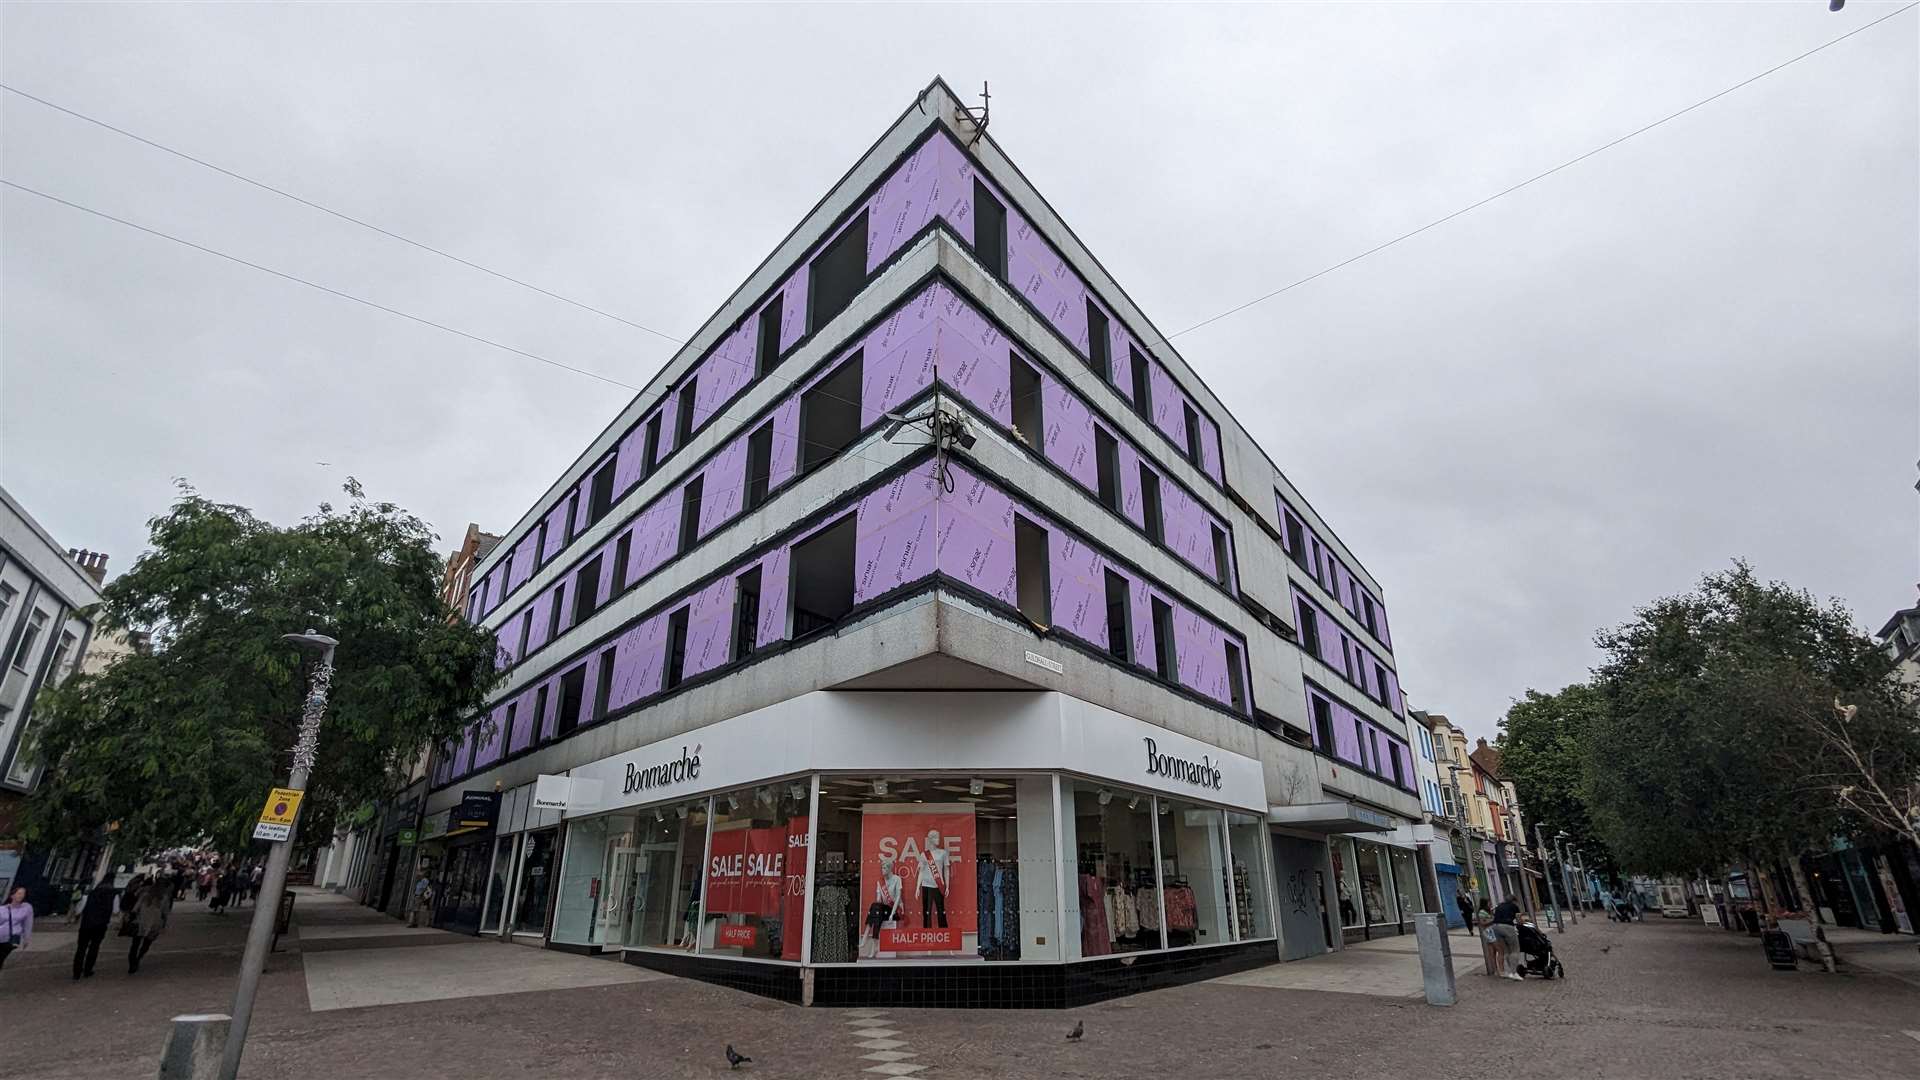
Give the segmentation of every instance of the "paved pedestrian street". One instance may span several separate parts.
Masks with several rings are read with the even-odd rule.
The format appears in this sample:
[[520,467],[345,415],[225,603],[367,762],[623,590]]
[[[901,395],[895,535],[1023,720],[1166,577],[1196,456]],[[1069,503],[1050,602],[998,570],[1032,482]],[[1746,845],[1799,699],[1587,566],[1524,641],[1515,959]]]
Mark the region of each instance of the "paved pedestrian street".
[[[1514,983],[1484,978],[1472,939],[1455,932],[1460,1003],[1449,1010],[1424,1005],[1410,937],[1371,943],[1345,953],[1067,1011],[809,1010],[603,960],[404,928],[333,896],[302,896],[302,929],[269,966],[243,1075],[250,1077],[711,1077],[726,1073],[725,1044],[753,1058],[740,1074],[762,1077],[1070,1078],[1261,1077],[1913,1077],[1920,1057],[1920,974],[1914,939],[1860,935],[1839,948],[1860,961],[1839,974],[1771,972],[1755,939],[1676,920],[1623,926],[1589,919],[1557,938],[1568,980]],[[0,1044],[0,1078],[150,1078],[172,1014],[226,1010],[248,912],[222,918],[185,903],[137,976],[127,977],[120,939],[110,939],[96,978],[74,983],[54,926],[0,972],[8,1035]],[[1078,1044],[1063,1037],[1077,1020],[1087,1029]]]

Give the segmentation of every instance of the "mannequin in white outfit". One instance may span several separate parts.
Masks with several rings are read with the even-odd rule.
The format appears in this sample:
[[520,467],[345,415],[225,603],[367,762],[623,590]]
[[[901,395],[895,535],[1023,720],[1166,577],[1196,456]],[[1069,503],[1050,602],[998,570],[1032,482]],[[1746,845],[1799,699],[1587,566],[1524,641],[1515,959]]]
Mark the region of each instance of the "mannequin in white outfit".
[[942,838],[937,830],[929,830],[920,858],[920,866],[918,879],[923,929],[932,927],[931,917],[937,910],[938,926],[943,929],[949,926],[943,897],[950,884],[950,854],[942,843]]

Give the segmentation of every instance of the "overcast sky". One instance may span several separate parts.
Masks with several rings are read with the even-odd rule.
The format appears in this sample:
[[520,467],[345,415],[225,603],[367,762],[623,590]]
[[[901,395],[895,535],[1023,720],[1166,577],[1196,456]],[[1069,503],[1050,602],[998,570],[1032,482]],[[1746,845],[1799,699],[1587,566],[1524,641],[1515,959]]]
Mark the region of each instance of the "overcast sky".
[[[1892,4],[1570,4],[1101,8],[7,5],[0,13],[4,82],[677,337],[695,329],[936,73],[966,93],[993,82],[992,134],[1166,333],[1176,331],[1507,187],[1893,10]],[[1415,702],[1489,736],[1511,696],[1580,679],[1593,660],[1592,631],[1744,554],[1760,572],[1845,600],[1868,630],[1915,599],[1920,392],[1920,11],[1912,11],[1513,195],[1175,342],[1385,586],[1404,684]],[[177,478],[284,522],[333,497],[347,475],[429,519],[450,545],[469,521],[509,528],[627,401],[625,392],[323,294],[7,189],[0,196],[0,479],[64,545],[104,550],[128,566]],[[671,353],[667,342],[399,244],[8,94],[0,94],[0,171],[9,179],[489,338],[641,385]]]

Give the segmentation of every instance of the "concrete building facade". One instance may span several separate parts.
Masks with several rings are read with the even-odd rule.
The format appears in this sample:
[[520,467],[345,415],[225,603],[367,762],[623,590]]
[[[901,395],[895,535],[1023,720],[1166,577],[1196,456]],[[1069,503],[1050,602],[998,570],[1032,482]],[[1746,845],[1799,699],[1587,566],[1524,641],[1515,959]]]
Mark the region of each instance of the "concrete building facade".
[[1397,837],[1423,813],[1382,588],[942,83],[936,80],[474,569],[466,614],[498,633],[505,684],[464,739],[435,753],[421,839],[439,881],[437,923],[550,947],[594,951],[787,999],[823,1003],[1068,1005],[1340,947],[1351,938],[1406,930],[1422,901],[1413,845]]

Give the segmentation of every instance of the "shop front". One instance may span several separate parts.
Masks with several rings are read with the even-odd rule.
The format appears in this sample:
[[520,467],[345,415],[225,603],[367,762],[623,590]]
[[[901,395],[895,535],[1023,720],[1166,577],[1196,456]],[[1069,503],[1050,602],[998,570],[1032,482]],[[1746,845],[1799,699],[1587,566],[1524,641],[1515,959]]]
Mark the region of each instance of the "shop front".
[[534,805],[534,786],[529,783],[502,793],[481,901],[480,933],[526,944],[539,945],[547,941],[548,917],[556,884],[554,869],[561,835],[561,811]]
[[1260,765],[1255,760],[1085,702],[1051,693],[817,693],[573,769],[565,782],[567,810],[551,934],[553,947],[622,953],[624,960],[789,1000],[827,1005],[1066,1006],[1252,967],[1277,957]]

